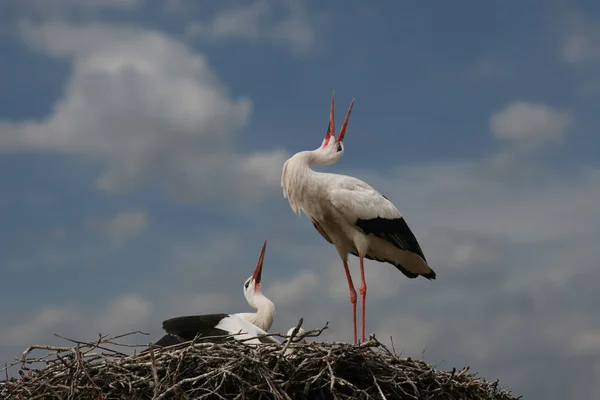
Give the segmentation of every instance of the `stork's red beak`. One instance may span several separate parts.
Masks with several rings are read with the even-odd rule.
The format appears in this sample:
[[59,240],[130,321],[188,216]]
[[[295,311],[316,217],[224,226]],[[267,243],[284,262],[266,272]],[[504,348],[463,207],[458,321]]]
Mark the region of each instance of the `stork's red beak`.
[[335,138],[335,131],[334,110],[334,97],[335,93],[333,93],[332,96],[329,121],[327,130],[323,146],[324,146],[328,145],[330,140]]
[[336,142],[342,142],[344,138],[347,126],[354,102],[354,99],[353,99],[348,110],[342,126],[340,130],[340,132]]
[[264,261],[264,257],[266,249],[267,241],[265,240],[264,244],[263,244],[255,270],[252,276],[255,282],[255,290],[258,290],[260,286],[262,270],[263,263]]
[[[328,145],[331,139],[335,139],[335,133],[334,110],[334,99],[335,93],[333,93],[331,102],[329,122],[323,146]],[[353,99],[347,113],[341,129],[338,138],[334,141],[338,142],[342,142],[344,138],[348,122],[354,103],[354,99]]]

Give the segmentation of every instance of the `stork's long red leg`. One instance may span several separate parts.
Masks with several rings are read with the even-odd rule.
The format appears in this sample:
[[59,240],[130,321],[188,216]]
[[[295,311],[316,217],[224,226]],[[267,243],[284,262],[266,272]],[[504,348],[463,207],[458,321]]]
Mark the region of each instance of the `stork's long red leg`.
[[360,263],[361,281],[361,285],[359,289],[361,296],[361,303],[362,310],[361,314],[362,318],[362,327],[361,325],[362,331],[362,342],[366,341],[365,340],[365,305],[367,289],[364,270],[364,257],[362,253],[359,256]]
[[356,307],[357,297],[348,266],[347,260],[343,260],[343,264],[348,282],[350,294],[350,301],[352,305],[353,320],[354,336],[354,343],[357,344],[357,335],[356,312]]

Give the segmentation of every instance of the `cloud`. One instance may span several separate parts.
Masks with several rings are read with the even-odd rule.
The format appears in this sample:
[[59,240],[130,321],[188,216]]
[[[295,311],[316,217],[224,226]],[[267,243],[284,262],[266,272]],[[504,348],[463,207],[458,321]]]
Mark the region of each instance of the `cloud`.
[[600,22],[588,17],[580,12],[572,11],[567,14],[566,20],[567,30],[562,45],[562,58],[568,63],[574,65],[590,63],[594,63],[600,61]]
[[58,344],[65,345],[63,340],[53,335],[56,334],[74,339],[91,340],[97,338],[98,334],[109,335],[117,335],[138,330],[145,325],[150,316],[150,305],[146,300],[135,294],[125,293],[103,305],[105,307],[98,310],[87,310],[71,303],[44,307],[13,325],[5,325],[0,328],[0,349],[4,356],[15,356],[29,346],[36,344],[49,345]]
[[63,324],[71,324],[80,318],[77,308],[72,305],[66,305],[62,307],[42,307],[35,315],[16,324],[11,326],[4,326],[0,331],[0,341],[3,346],[28,346],[34,344],[43,337],[47,337],[49,331]]
[[133,9],[143,4],[144,0],[88,0],[84,1],[76,0],[23,0],[13,2],[16,7],[21,10],[25,10],[33,12],[42,13],[54,12],[64,10],[69,8],[82,9]]
[[112,16],[119,14],[127,17],[133,15],[144,6],[145,0],[40,0],[8,0],[8,6],[0,5],[0,8],[6,9],[8,7],[10,24],[6,24],[6,28],[12,29],[19,19],[25,17],[40,20],[45,20],[56,18],[72,20],[91,19],[101,18],[105,16]]
[[128,212],[123,212],[116,215],[110,219],[105,221],[92,221],[87,225],[93,230],[100,231],[109,237],[114,243],[121,243],[131,238],[144,234],[148,230],[149,222],[146,213],[139,211],[132,211]]
[[436,229],[428,229],[423,231],[420,235],[420,241],[426,242],[428,251],[427,258],[431,265],[443,265],[445,269],[451,268],[459,270],[468,271],[474,268],[488,268],[494,266],[501,257],[501,250],[505,244],[502,237],[498,235],[482,233],[475,233],[450,227],[439,227]]
[[131,331],[139,330],[150,316],[151,307],[149,303],[138,295],[134,294],[123,294],[118,298],[108,303],[105,310],[98,315],[92,325],[98,329],[98,332],[104,334],[119,334]]
[[423,317],[417,317],[403,313],[399,313],[383,320],[376,330],[376,337],[382,342],[389,346],[392,344],[389,341],[391,336],[398,355],[402,352],[406,355],[416,356],[422,354],[431,343],[436,336],[438,328]]
[[276,305],[283,307],[290,304],[300,302],[306,296],[310,296],[313,291],[318,287],[319,281],[318,275],[313,270],[303,270],[289,280],[276,282],[268,287],[268,295]]
[[543,104],[523,101],[515,101],[510,104],[500,111],[494,113],[490,119],[490,128],[495,138],[507,141],[518,148],[527,149],[537,148],[549,142],[556,142],[562,139],[566,131],[571,124],[573,118],[571,113],[567,111],[559,110]]
[[314,44],[319,21],[318,15],[310,15],[304,0],[289,0],[279,3],[268,0],[257,0],[252,3],[220,9],[209,21],[198,21],[189,25],[187,29],[188,36],[199,37],[211,40],[230,39],[238,39],[253,42],[263,41],[277,45],[287,47],[296,55],[304,55],[310,51]]
[[188,27],[188,33],[195,35],[199,35],[203,34],[215,39],[222,38],[236,37],[241,38],[257,39],[259,35],[259,21],[269,12],[269,5],[267,1],[261,0],[252,3],[232,8],[224,9],[217,13],[209,23],[203,23],[197,22]]
[[[65,57],[73,61],[73,72],[61,97],[54,106],[52,114],[40,120],[30,120],[19,123],[0,121],[0,151],[11,152],[34,150],[59,152],[87,157],[109,165],[96,181],[97,188],[108,193],[127,193],[153,182],[158,182],[173,199],[185,202],[208,202],[230,197],[253,201],[264,198],[269,192],[265,189],[278,187],[271,171],[280,168],[287,155],[280,149],[247,155],[237,154],[234,150],[235,135],[249,120],[253,104],[248,98],[230,99],[223,85],[212,71],[206,59],[176,40],[155,31],[95,25],[83,28],[56,22],[39,25],[23,22],[19,27],[24,41],[34,49],[56,57]],[[256,166],[269,167],[264,175]],[[221,177],[217,183],[212,178],[217,175]]]
[[578,94],[586,96],[593,95],[600,92],[600,76],[597,71],[600,60],[600,20],[580,11],[573,10],[564,13],[563,24],[563,36],[560,50],[563,61],[573,68],[576,78],[580,80],[579,86],[577,90]]
[[[219,292],[212,293],[208,292],[194,295],[189,298],[181,298],[182,301],[177,304],[177,310],[173,310],[174,315],[179,313],[179,315],[196,314],[203,314],[228,312],[236,302],[232,300],[232,296]],[[241,285],[240,283],[239,297],[237,298],[241,301],[243,297],[242,294]],[[245,308],[250,308],[247,304]],[[183,307],[182,304],[186,304]]]
[[568,345],[569,349],[577,355],[583,355],[596,354],[600,353],[600,329],[591,329],[587,330],[583,330],[575,333],[571,339],[572,339]]

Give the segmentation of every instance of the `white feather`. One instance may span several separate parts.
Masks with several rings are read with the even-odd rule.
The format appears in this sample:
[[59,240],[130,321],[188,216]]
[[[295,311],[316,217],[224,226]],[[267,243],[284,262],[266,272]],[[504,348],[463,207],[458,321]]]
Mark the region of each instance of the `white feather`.
[[235,334],[234,339],[239,340],[254,338],[245,342],[245,343],[256,344],[267,342],[276,343],[280,343],[278,340],[270,336],[259,339],[255,337],[262,335],[266,335],[266,332],[248,321],[238,314],[230,314],[219,322],[215,327],[215,328],[223,330],[231,334]]
[[241,317],[261,329],[267,331],[271,328],[275,314],[275,307],[273,303],[260,292],[254,292],[254,284],[253,282],[249,285],[249,289],[245,290],[245,295],[248,295],[247,300],[253,300],[248,302],[251,306],[254,305],[258,312],[252,313],[236,313]]
[[389,219],[398,218],[402,217],[400,213],[393,204],[365,182],[353,177],[342,175],[327,174],[335,178],[331,180],[331,184],[328,190],[328,196],[331,203],[346,219],[350,223],[354,224],[357,219],[371,219],[379,217]]

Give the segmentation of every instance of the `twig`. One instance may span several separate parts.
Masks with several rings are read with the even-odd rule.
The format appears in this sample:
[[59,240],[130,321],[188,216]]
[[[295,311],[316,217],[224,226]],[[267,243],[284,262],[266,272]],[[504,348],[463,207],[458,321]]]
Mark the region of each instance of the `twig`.
[[387,399],[378,383],[376,378],[377,377],[373,376],[373,380],[375,385],[377,388],[380,395],[382,399],[383,400],[387,400]]
[[152,372],[154,383],[154,397],[158,396],[159,384],[157,369],[153,346],[151,342],[149,346],[149,350],[152,366]]
[[[291,343],[292,343],[293,339],[299,331],[300,328],[303,323],[303,318],[300,318],[299,322],[293,330],[284,347],[281,352],[280,358],[279,359],[283,356]],[[278,362],[275,367],[277,367],[279,363],[279,360]]]

